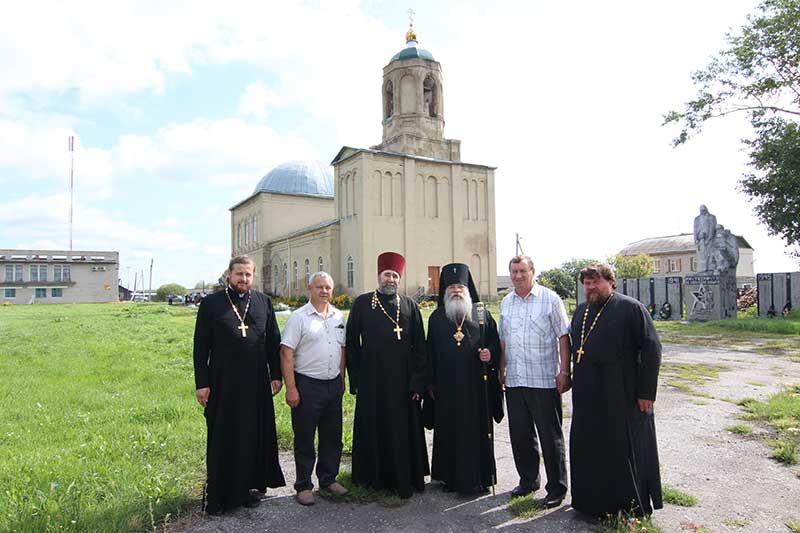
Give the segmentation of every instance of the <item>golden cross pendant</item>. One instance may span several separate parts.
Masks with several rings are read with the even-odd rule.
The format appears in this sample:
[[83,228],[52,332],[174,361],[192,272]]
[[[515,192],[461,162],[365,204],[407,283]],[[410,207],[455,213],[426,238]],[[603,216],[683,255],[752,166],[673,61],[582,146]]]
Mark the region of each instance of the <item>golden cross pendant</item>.
[[401,332],[404,330],[398,325],[392,330],[396,333],[397,339],[397,340],[401,340]]
[[581,345],[576,352],[577,356],[577,362],[580,363],[582,356],[585,353]]
[[242,334],[242,337],[246,337],[246,331],[248,328],[248,326],[244,324],[244,322],[243,321],[237,329],[240,329]]
[[459,330],[453,334],[453,338],[457,341],[457,346],[461,346],[461,341],[464,339],[465,335]]

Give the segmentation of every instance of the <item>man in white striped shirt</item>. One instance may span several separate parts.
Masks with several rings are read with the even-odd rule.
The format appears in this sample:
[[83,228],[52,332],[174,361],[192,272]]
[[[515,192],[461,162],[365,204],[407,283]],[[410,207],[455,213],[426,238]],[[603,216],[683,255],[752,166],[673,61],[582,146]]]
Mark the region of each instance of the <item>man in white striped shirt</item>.
[[537,491],[540,486],[539,466],[540,458],[540,443],[547,476],[545,507],[559,506],[567,493],[567,475],[564,440],[562,430],[562,411],[561,394],[570,388],[570,355],[569,322],[562,300],[555,292],[534,282],[535,269],[532,260],[529,256],[515,256],[509,263],[510,276],[515,289],[501,301],[499,330],[501,342],[500,376],[505,386],[511,444],[516,467],[520,478],[519,484],[511,492],[511,496],[521,496]]

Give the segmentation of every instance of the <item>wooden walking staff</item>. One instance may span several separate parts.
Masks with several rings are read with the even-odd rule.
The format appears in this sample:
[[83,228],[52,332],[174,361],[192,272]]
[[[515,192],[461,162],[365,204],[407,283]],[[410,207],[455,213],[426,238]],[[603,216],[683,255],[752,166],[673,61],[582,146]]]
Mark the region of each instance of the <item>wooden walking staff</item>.
[[[489,465],[493,464],[493,422],[488,392],[488,363],[482,361],[483,371],[483,378],[487,412],[487,435],[490,445],[488,449],[491,456],[489,458]],[[486,345],[485,332],[485,307],[483,302],[476,302],[476,312],[480,330],[480,341],[479,345],[482,350]],[[491,473],[492,489],[492,497],[496,495],[495,491],[496,479],[496,472],[493,468]]]

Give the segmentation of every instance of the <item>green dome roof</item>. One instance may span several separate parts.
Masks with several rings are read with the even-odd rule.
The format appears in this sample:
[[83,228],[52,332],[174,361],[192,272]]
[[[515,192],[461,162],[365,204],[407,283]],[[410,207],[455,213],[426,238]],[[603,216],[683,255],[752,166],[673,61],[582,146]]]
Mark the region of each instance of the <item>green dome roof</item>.
[[392,57],[391,62],[399,60],[412,59],[423,59],[427,60],[434,61],[432,54],[428,51],[417,47],[413,45],[410,45],[399,52]]

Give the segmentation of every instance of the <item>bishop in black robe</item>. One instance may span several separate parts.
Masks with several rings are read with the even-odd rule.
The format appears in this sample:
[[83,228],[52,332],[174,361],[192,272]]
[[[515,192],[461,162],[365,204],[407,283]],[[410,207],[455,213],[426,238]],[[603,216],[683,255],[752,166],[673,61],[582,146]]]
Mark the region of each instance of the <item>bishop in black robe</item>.
[[[207,463],[206,510],[214,514],[251,502],[250,488],[266,493],[266,487],[284,487],[285,482],[278,460],[277,437],[270,381],[282,379],[279,361],[280,333],[270,298],[259,292],[251,290],[242,297],[229,286],[226,290],[212,294],[203,299],[198,311],[194,339],[194,362],[196,389],[211,387],[204,413],[207,424]],[[242,336],[241,323],[232,306],[232,301],[244,319],[246,336]]]
[[[478,315],[469,304],[469,314],[462,323],[448,317],[445,308],[445,293],[448,286],[457,283],[469,288],[469,300],[476,303],[479,298],[466,265],[453,263],[442,268],[438,307],[429,318],[427,343],[429,378],[429,394],[425,399],[425,410],[433,413],[433,452],[431,477],[444,483],[444,490],[467,494],[479,493],[497,482],[493,443],[495,414],[498,422],[502,419],[502,393],[497,373],[500,351],[500,342],[496,324],[490,313],[486,310],[482,334]],[[492,359],[484,364],[479,358],[479,348],[488,348]],[[499,413],[494,412],[499,405]]]
[[[622,512],[647,515],[662,507],[662,498],[654,416],[651,408],[644,412],[639,407],[639,400],[655,401],[661,354],[661,345],[651,317],[644,306],[635,299],[612,292],[595,303],[584,303],[578,306],[572,318],[571,329],[573,360],[573,408],[570,438],[570,454],[572,507],[579,511],[596,516]],[[596,323],[591,327],[602,307],[602,312]]]
[[[409,297],[399,296],[399,340],[396,325],[398,295],[386,295],[378,290],[357,296],[349,315],[346,330],[346,365],[351,393],[356,395],[352,453],[352,479],[355,484],[379,490],[384,489],[393,491],[403,498],[409,498],[415,490],[424,490],[424,476],[430,474],[419,400],[412,399],[412,395],[421,398],[424,392],[426,355],[423,322],[417,305]],[[402,266],[396,266],[391,270],[402,273]],[[375,297],[380,305],[372,305]]]

